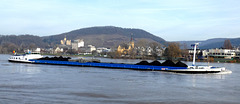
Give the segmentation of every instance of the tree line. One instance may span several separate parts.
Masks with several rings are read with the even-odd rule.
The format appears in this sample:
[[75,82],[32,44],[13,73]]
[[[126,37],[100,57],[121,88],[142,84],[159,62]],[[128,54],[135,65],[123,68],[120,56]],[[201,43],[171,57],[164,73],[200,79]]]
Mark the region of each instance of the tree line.
[[14,35],[9,35],[5,36],[1,35],[0,38],[0,53],[10,53],[15,50],[15,51],[20,52],[24,52],[24,49],[33,49],[38,47],[43,48],[47,48],[49,45],[48,44],[43,42],[41,37],[37,36],[29,35],[22,35],[18,36]]

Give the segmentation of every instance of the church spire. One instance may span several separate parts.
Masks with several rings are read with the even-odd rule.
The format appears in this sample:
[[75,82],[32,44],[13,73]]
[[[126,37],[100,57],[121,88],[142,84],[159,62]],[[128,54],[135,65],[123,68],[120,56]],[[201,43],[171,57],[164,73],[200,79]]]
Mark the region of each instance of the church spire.
[[134,47],[134,42],[133,37],[133,33],[131,33],[131,36],[130,45],[133,49]]
[[131,40],[130,40],[132,43],[133,39],[133,33],[131,33]]
[[64,39],[66,42],[67,39],[66,38],[66,34]]

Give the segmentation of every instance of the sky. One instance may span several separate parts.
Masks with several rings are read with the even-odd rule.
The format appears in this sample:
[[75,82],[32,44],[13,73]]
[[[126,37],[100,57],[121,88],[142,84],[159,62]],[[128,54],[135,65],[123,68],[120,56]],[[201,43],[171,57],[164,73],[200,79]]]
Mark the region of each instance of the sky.
[[59,34],[82,28],[97,26],[115,26],[125,28],[133,28],[142,29],[147,31],[168,41],[204,40],[212,38],[240,38],[240,0],[0,0],[0,35],[17,35],[28,34],[40,36],[46,36]]

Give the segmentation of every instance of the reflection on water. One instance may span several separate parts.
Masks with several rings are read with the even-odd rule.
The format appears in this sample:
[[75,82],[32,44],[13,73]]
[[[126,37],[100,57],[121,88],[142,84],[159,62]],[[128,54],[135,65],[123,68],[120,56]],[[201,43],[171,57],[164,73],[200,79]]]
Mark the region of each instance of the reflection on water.
[[200,76],[202,79],[207,79],[205,80],[210,79],[208,80],[215,79],[221,79],[221,80],[225,79],[225,75],[221,74],[200,74],[198,75],[192,75],[192,79],[191,77],[192,81],[192,87],[196,87],[196,83],[199,83],[197,81]]
[[15,73],[19,73],[32,74],[36,74],[41,72],[41,69],[38,67],[33,66],[35,65],[29,64],[23,64],[25,65],[21,65],[18,69],[14,70],[17,72]]
[[[222,66],[233,71],[233,74],[181,74],[165,72],[151,71],[141,71],[118,69],[111,69],[87,67],[60,66],[56,65],[25,64],[23,63],[11,63],[7,62],[8,55],[0,55],[1,68],[0,69],[0,104],[4,104],[8,103],[12,104],[21,103],[31,103],[72,104],[80,103],[87,104],[104,104],[108,103],[121,104],[129,103],[134,104],[147,104],[152,103],[156,104],[163,103],[183,103],[181,104],[190,103],[231,103],[236,104],[240,102],[239,98],[240,94],[240,77],[238,67],[239,69],[240,64],[220,63],[211,63],[212,66]],[[131,63],[139,62],[141,60],[125,60],[109,59],[103,58],[102,60],[106,62]],[[204,65],[208,63],[196,63]],[[191,65],[190,61],[185,63]]]
[[[6,69],[5,70],[1,70],[2,72],[9,73],[17,73],[32,74],[36,74],[41,72],[40,67],[38,67],[32,64],[15,63],[11,64],[1,64],[2,69]],[[15,66],[12,66],[13,65]]]

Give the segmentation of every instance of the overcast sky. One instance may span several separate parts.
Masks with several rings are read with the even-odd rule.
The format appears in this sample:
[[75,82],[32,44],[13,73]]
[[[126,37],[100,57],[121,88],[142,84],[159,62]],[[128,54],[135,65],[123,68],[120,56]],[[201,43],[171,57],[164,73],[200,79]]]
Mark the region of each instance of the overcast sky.
[[240,0],[0,0],[0,34],[5,35],[9,35],[13,34],[17,35],[22,34],[29,34],[41,36],[53,35],[71,31],[77,29],[95,26],[114,26],[126,28],[137,28],[145,30],[168,41],[193,40],[204,40],[212,38],[233,38],[240,37]]

